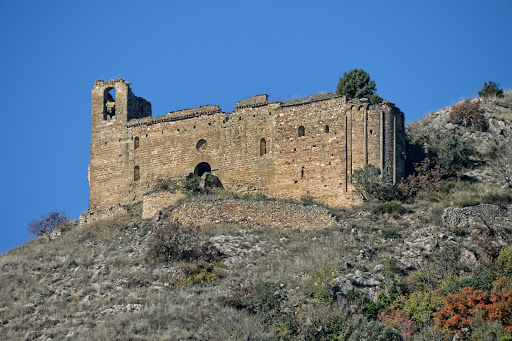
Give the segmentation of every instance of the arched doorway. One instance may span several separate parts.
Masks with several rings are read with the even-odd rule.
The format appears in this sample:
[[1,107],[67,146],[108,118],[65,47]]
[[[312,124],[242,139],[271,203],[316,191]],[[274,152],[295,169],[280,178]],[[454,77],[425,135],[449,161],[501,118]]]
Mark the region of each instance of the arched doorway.
[[201,176],[206,172],[211,172],[211,167],[208,163],[204,162],[202,162],[197,165],[196,166],[194,170],[194,175],[197,176]]

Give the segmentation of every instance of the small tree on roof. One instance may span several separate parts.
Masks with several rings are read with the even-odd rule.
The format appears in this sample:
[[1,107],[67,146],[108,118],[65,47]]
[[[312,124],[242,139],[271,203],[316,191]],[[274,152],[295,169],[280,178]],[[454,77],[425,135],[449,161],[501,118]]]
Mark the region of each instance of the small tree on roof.
[[370,75],[362,69],[355,69],[344,73],[338,84],[336,91],[336,94],[341,95],[345,95],[350,98],[360,98],[364,97],[369,98],[373,95],[379,97],[375,94],[376,88],[375,81],[370,80]]

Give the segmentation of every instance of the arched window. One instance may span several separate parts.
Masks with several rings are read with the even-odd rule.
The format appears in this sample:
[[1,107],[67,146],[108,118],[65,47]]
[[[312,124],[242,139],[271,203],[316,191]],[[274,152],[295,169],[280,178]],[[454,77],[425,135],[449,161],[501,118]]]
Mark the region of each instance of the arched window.
[[260,156],[262,156],[267,153],[266,145],[266,141],[263,137],[260,141]]
[[134,169],[134,181],[136,181],[140,179],[140,170],[139,166],[135,166]]
[[305,130],[304,126],[299,126],[298,131],[298,137],[302,137],[305,136]]
[[104,99],[104,120],[108,120],[115,115],[116,93],[115,89],[111,87],[106,89],[105,88]]
[[134,140],[134,149],[138,149],[139,147],[139,137],[135,137]]
[[329,133],[329,125],[325,125],[324,130],[325,133]]
[[207,141],[203,139],[201,139],[196,143],[196,147],[197,151],[205,151],[207,147]]

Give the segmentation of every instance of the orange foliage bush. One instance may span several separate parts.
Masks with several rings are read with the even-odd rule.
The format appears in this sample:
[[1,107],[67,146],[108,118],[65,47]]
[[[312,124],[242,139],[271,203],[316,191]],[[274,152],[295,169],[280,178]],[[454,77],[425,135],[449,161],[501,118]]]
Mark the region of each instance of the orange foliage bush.
[[445,308],[434,314],[436,317],[436,322],[440,327],[445,328],[454,333],[464,327],[471,329],[473,328],[473,319],[477,311],[481,311],[482,317],[485,321],[493,322],[499,320],[501,321],[504,328],[507,332],[512,332],[512,291],[507,292],[493,291],[490,294],[482,290],[476,290],[471,287],[466,287],[461,289],[460,293],[448,295],[445,299]]
[[406,315],[402,312],[394,309],[385,308],[383,312],[378,315],[379,322],[386,326],[393,328],[398,330],[402,336],[404,340],[409,340],[416,328],[414,321],[408,319]]

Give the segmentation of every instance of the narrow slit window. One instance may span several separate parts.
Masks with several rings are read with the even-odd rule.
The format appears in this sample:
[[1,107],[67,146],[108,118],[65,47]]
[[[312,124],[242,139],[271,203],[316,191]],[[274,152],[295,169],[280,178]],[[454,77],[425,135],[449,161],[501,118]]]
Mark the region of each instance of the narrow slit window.
[[301,179],[303,179],[305,174],[304,166],[302,166],[301,173]]
[[324,130],[325,133],[329,133],[329,125],[325,125]]
[[139,137],[135,137],[134,140],[134,149],[138,149],[139,147],[139,142],[140,144]]
[[134,181],[136,181],[140,179],[140,170],[139,166],[135,166],[134,169]]
[[262,156],[266,154],[267,152],[266,141],[263,137],[260,141],[260,156]]

